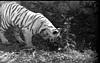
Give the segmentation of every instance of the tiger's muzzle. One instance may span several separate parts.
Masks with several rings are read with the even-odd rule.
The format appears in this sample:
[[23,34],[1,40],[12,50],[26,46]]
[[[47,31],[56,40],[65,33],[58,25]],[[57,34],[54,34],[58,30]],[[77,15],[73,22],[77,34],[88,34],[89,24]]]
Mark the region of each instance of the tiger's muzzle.
[[59,31],[55,30],[54,32],[53,30],[51,37],[49,38],[50,40],[50,42],[55,42],[59,36],[60,35]]
[[41,36],[42,36],[44,40],[49,40],[51,42],[55,42],[60,35],[60,32],[57,30],[52,30],[52,31],[48,29],[44,29],[46,30],[42,30]]

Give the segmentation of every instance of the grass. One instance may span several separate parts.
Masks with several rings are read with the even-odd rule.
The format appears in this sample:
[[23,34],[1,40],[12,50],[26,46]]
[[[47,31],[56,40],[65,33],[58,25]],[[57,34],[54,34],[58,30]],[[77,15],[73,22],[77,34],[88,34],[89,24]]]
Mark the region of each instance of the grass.
[[31,49],[28,49],[24,50],[20,50],[20,52],[10,52],[12,53],[0,51],[0,62],[9,63],[92,63],[96,60],[93,58],[88,54],[81,53],[75,50],[71,50],[70,48],[70,51],[66,51],[65,53],[57,52],[49,52],[41,50],[31,50],[33,49],[29,50]]

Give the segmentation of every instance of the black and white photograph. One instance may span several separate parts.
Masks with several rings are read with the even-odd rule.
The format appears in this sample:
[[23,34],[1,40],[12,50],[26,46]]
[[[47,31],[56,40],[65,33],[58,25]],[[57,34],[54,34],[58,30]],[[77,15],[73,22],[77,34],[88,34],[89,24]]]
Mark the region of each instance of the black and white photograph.
[[97,41],[97,37],[98,11],[98,5],[97,1],[70,1],[66,0],[68,1],[0,1],[0,63],[99,63],[98,56],[97,47],[96,46]]

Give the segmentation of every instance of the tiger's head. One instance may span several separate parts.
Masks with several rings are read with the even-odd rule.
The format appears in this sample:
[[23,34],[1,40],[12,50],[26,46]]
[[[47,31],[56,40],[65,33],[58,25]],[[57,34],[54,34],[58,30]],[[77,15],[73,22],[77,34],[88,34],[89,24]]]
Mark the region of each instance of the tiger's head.
[[54,42],[60,35],[60,33],[57,28],[55,28],[51,22],[47,19],[45,19],[42,23],[42,25],[40,29],[40,37],[41,35],[44,40],[50,39],[49,40],[51,41],[49,42]]

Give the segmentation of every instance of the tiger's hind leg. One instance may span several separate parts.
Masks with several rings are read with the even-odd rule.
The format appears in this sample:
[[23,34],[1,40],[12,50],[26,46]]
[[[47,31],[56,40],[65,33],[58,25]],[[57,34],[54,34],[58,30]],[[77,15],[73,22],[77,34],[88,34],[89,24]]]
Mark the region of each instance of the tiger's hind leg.
[[5,32],[1,31],[2,30],[0,26],[0,38],[3,44],[10,44],[5,36],[4,37],[4,33]]

